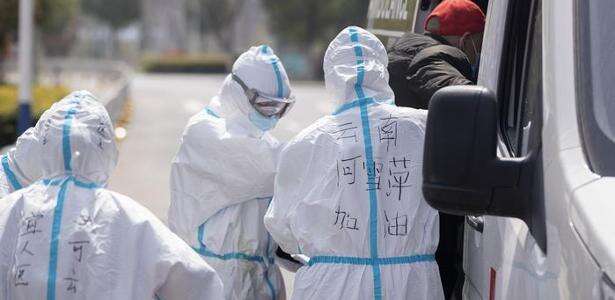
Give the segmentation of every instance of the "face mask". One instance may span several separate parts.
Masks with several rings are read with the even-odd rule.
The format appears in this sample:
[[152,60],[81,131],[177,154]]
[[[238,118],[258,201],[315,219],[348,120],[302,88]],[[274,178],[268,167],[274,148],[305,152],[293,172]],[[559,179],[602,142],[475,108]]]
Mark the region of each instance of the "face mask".
[[266,117],[259,113],[255,111],[251,111],[253,112],[250,112],[249,117],[250,121],[258,128],[263,131],[266,131],[270,130],[275,127],[279,119],[277,116]]
[[[475,60],[474,64],[471,65],[471,74],[469,74],[473,77],[471,79],[475,82],[477,81],[478,77],[479,68],[480,62],[480,52],[479,52],[473,39],[470,39],[471,44],[473,49]],[[463,44],[467,41],[463,40],[460,43],[459,47],[462,48]]]

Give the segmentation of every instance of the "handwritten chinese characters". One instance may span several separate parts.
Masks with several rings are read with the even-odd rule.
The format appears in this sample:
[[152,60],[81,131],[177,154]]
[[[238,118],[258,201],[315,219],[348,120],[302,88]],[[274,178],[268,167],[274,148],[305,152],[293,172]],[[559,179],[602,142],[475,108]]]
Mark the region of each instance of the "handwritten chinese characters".
[[380,190],[380,180],[381,176],[380,175],[382,171],[384,164],[379,161],[372,161],[372,164],[366,164],[366,162],[363,162],[363,170],[365,170],[367,177],[366,186],[367,184],[367,190]]
[[[337,162],[337,187],[349,186],[353,186],[357,184],[364,184],[366,191],[372,190],[383,191],[386,199],[394,199],[401,201],[404,197],[406,190],[412,186],[410,179],[412,167],[410,159],[405,156],[398,157],[393,156],[388,161],[384,162],[380,159],[376,158],[370,163],[366,163],[362,155],[344,157]],[[357,168],[360,163],[361,168]],[[360,182],[357,178],[361,178]]]
[[[36,286],[38,275],[42,270],[46,271],[49,266],[47,255],[49,255],[49,240],[51,232],[49,218],[53,215],[37,210],[33,210],[24,214],[19,224],[19,237],[15,254],[15,264],[13,268],[12,283],[16,288],[31,288]],[[56,285],[65,292],[71,294],[78,294],[80,278],[80,272],[90,251],[90,241],[86,233],[91,227],[93,223],[92,217],[86,212],[82,212],[74,218],[73,222],[65,223],[61,233],[62,237],[58,251],[56,259],[60,262],[57,270],[58,276]],[[41,261],[45,262],[41,266]]]
[[408,232],[408,219],[407,215],[401,215],[397,212],[393,215],[384,210],[385,222],[386,222],[385,227],[385,238],[387,235],[394,236],[406,236]]
[[[364,226],[360,226],[364,218],[368,218],[365,209],[357,210],[357,204],[346,201],[362,201],[375,191],[378,211],[378,223],[379,231],[384,237],[393,238],[405,237],[409,234],[411,219],[408,215],[407,209],[408,205],[414,205],[408,201],[417,201],[420,197],[417,193],[417,179],[420,179],[420,160],[422,148],[420,144],[412,143],[416,138],[412,132],[417,128],[414,123],[410,124],[404,117],[390,114],[382,117],[370,119],[370,139],[366,138],[363,129],[363,123],[357,120],[353,122],[344,122],[324,130],[340,143],[340,155],[336,158],[337,188],[348,194],[333,210],[330,223],[336,230],[350,232],[368,229]],[[364,145],[362,141],[371,141],[370,145]],[[370,204],[363,203],[364,208]]]
[[390,150],[391,146],[395,147],[397,146],[398,128],[398,118],[390,115],[389,117],[380,119],[382,123],[378,127],[378,132],[379,142],[386,144],[386,149],[387,153]]
[[351,122],[341,124],[337,125],[337,128],[331,131],[330,134],[332,134],[335,138],[337,140],[349,141],[356,142],[358,141],[358,137],[357,133],[358,127]]
[[26,287],[30,285],[29,279],[32,271],[31,259],[38,253],[32,246],[32,241],[38,238],[43,232],[40,221],[45,217],[40,211],[32,211],[28,214],[26,214],[20,223],[20,227],[19,236],[20,236],[18,250],[16,254],[18,257],[19,264],[15,266],[14,275],[14,287]]
[[336,216],[335,222],[333,225],[339,226],[340,231],[341,230],[347,230],[345,229],[354,230],[358,230],[357,221],[358,220],[356,217],[352,217],[351,214],[345,211],[342,211],[340,206],[338,206],[335,212]]
[[15,285],[16,287],[21,286],[28,286],[29,282],[26,280],[25,275],[26,271],[32,266],[29,264],[21,264],[16,267],[15,278]]
[[20,235],[22,236],[27,235],[34,235],[43,231],[37,228],[39,220],[43,218],[44,216],[40,213],[38,213],[32,212],[30,216],[26,217],[22,222],[22,231]]
[[339,161],[337,165],[338,176],[337,177],[337,185],[340,186],[340,184],[346,184],[351,185],[355,184],[357,175],[356,172],[357,160],[361,158],[360,154],[359,156],[355,156],[344,158]]
[[389,163],[389,176],[387,181],[388,185],[388,190],[386,193],[387,197],[393,194],[397,194],[397,200],[401,201],[404,189],[411,187],[408,181],[410,174],[410,170],[408,169],[410,161],[405,158],[407,157],[397,158],[393,156]]
[[[63,278],[65,286],[65,291],[71,293],[75,294],[78,292],[79,276],[79,272],[81,265],[89,250],[90,242],[87,238],[74,238],[69,240],[65,243],[67,247],[62,248],[70,252],[70,268],[64,276]],[[92,219],[90,215],[85,212],[81,212],[81,213],[74,222],[78,231],[85,230],[88,226],[92,224]]]
[[77,288],[79,280],[78,276],[78,272],[79,266],[83,259],[85,248],[90,242],[86,240],[76,240],[67,242],[69,246],[69,251],[72,251],[72,256],[73,260],[72,262],[72,266],[68,275],[63,278],[65,282],[66,286],[66,291],[74,293],[77,293]]

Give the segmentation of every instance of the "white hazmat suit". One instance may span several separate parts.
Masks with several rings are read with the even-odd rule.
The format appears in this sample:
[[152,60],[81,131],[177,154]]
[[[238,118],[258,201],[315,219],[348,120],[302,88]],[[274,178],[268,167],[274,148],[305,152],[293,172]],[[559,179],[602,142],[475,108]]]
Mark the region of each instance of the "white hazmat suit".
[[220,299],[222,295],[222,284],[215,272],[189,247],[160,222],[152,213],[128,197],[112,192],[104,188],[118,157],[111,122],[105,109],[88,92],[75,92],[56,104],[42,116],[34,130],[41,139],[41,171],[44,179],[11,194],[0,202],[0,299],[22,300],[33,299],[206,299]]
[[294,280],[293,299],[442,299],[443,295],[437,265],[433,258],[439,240],[438,213],[424,202],[421,190],[423,141],[426,111],[392,106],[394,95],[388,84],[387,57],[385,48],[374,35],[358,27],[345,28],[330,44],[324,58],[324,70],[326,87],[334,96],[339,107],[332,115],[321,118],[290,141],[281,153],[273,200],[265,217],[265,225],[273,237],[286,252],[303,254],[310,258],[307,265],[299,269]]
[[[179,151],[172,162],[171,181],[171,204],[168,217],[170,228],[190,245],[218,272],[224,284],[226,299],[285,299],[285,289],[279,268],[273,264],[277,245],[272,241],[263,224],[263,218],[273,194],[273,184],[279,143],[268,133],[259,128],[264,124],[252,118],[258,114],[249,102],[241,86],[229,75],[224,81],[219,93],[211,101],[208,107],[191,118],[183,134]],[[289,81],[281,62],[268,46],[252,47],[233,64],[232,73],[241,78],[246,85],[263,93],[280,97],[288,97],[290,93]]]
[[0,155],[0,199],[15,191],[28,186],[33,182],[39,179],[41,175],[40,166],[40,140],[36,135],[36,130],[33,128],[29,128],[18,138],[14,147],[10,149],[7,153]]

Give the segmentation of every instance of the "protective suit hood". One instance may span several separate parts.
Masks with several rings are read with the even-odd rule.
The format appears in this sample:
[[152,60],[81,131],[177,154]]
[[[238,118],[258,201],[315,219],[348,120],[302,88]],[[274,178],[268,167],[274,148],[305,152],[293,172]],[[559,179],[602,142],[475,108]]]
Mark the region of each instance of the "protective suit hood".
[[[184,130],[179,149],[172,162],[170,181],[171,203],[168,214],[169,227],[208,262],[218,273],[223,281],[226,299],[284,299],[284,285],[279,269],[273,263],[273,254],[277,247],[264,227],[262,219],[272,195],[279,142],[255,123],[254,116],[259,113],[253,108],[240,85],[229,75],[225,80],[219,92],[205,109],[193,116]],[[290,86],[282,65],[269,47],[261,46],[251,48],[237,59],[233,67],[233,73],[250,88],[254,88],[260,93],[279,98],[290,96]]]
[[113,299],[222,299],[222,282],[215,272],[191,249],[176,236],[154,215],[134,200],[103,188],[116,162],[117,150],[113,137],[111,121],[105,109],[89,92],[74,92],[51,107],[41,118],[34,130],[39,134],[43,179],[9,195],[0,202],[0,283],[0,299],[24,300],[29,299],[90,299],[94,300]]
[[[252,47],[247,51],[240,55],[233,65],[231,72],[241,78],[248,87],[253,88],[267,95],[278,97],[289,97],[291,90],[289,80],[283,65],[270,47],[266,45]],[[238,130],[242,132],[246,131],[253,136],[259,137],[264,133],[254,123],[250,121],[250,114],[259,114],[251,105],[240,85],[232,79],[230,73],[225,79],[218,93],[210,102],[209,107],[215,114],[227,120],[227,127],[229,131],[234,131]]]
[[293,290],[293,299],[443,299],[442,288],[434,255],[439,239],[438,213],[425,202],[421,191],[422,177],[422,162],[426,111],[396,107],[383,100],[393,100],[393,94],[387,83],[386,54],[383,45],[370,33],[357,27],[350,27],[343,30],[332,42],[325,56],[324,64],[326,85],[341,105],[332,115],[323,117],[294,137],[281,152],[276,174],[273,199],[264,218],[265,225],[274,239],[285,252],[307,257],[307,265],[297,270]]
[[114,139],[112,122],[105,109],[92,94],[86,91],[78,91],[72,93],[53,105],[49,110],[45,112],[37,124],[36,129],[40,135],[42,151],[46,154],[41,156],[42,178],[49,179],[66,176],[73,176],[77,179],[101,185],[106,183],[117,162],[118,150]]
[[25,131],[17,140],[15,146],[6,153],[0,157],[0,199],[12,192],[28,186],[35,181],[41,178],[41,173],[40,163],[41,153],[40,146],[41,141],[35,127],[32,127]]
[[375,35],[359,27],[350,26],[340,32],[329,45],[325,53],[323,64],[326,89],[333,94],[337,106],[342,105],[357,99],[357,91],[361,90],[359,98],[372,97],[376,102],[394,100],[394,94],[388,83],[389,77],[387,69],[388,61],[386,49]]
[[[169,212],[169,227],[190,244],[195,243],[197,227],[221,209],[227,206],[260,197],[270,197],[273,192],[273,180],[275,172],[275,164],[274,157],[279,147],[279,142],[269,134],[257,128],[249,119],[250,113],[258,113],[250,104],[241,87],[229,74],[224,81],[218,94],[212,98],[207,108],[191,118],[183,134],[181,146],[173,161],[171,180],[171,204]],[[291,93],[289,81],[283,66],[270,47],[263,45],[256,47],[252,47],[241,55],[234,64],[232,72],[241,78],[249,86],[267,94],[287,96]]]

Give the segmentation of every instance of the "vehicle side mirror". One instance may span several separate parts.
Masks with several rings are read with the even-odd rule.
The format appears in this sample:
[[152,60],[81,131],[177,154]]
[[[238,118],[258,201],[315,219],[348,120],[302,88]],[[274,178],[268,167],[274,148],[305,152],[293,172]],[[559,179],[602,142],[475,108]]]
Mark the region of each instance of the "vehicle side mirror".
[[454,86],[442,89],[435,94],[430,101],[425,140],[423,170],[423,192],[427,202],[434,208],[447,213],[459,215],[492,215],[512,217],[523,219],[527,217],[529,193],[527,192],[528,186],[522,176],[533,168],[528,168],[528,159],[500,159],[497,155],[497,108],[495,95],[485,88],[476,86]]

